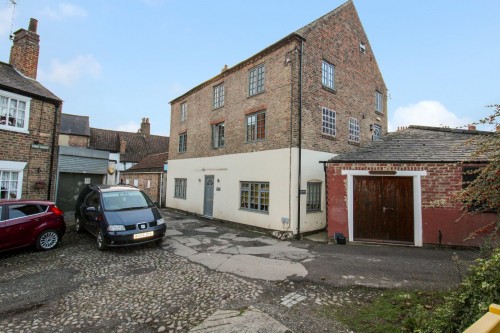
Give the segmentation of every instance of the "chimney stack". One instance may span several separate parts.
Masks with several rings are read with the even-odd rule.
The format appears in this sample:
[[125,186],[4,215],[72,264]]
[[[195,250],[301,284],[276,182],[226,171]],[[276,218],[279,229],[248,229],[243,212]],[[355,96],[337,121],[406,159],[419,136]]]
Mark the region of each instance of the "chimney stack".
[[20,29],[13,33],[13,44],[11,48],[10,59],[10,64],[24,75],[32,79],[36,79],[39,56],[39,36],[37,33],[37,27],[38,21],[31,17],[28,30]]
[[500,124],[497,124],[496,127],[496,132],[499,133],[500,133]]
[[144,135],[150,135],[150,127],[149,118],[142,118],[141,128],[140,128],[139,132]]
[[468,130],[476,130],[476,126],[474,125],[468,125]]

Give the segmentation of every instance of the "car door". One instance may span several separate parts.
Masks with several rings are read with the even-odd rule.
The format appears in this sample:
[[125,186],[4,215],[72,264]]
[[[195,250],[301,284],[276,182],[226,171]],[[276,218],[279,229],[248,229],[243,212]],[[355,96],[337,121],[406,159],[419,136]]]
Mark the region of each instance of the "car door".
[[8,248],[15,248],[32,244],[35,236],[35,230],[42,222],[42,216],[40,207],[38,205],[30,203],[17,203],[15,204],[11,204],[4,206],[5,211],[4,214],[5,219],[4,222],[4,235],[8,244]]
[[[82,206],[82,215],[84,218],[84,224],[86,229],[93,234],[96,235],[98,231],[98,223],[97,218],[101,210],[100,199],[99,192],[93,191],[87,195]],[[96,210],[88,212],[88,208],[92,207]]]

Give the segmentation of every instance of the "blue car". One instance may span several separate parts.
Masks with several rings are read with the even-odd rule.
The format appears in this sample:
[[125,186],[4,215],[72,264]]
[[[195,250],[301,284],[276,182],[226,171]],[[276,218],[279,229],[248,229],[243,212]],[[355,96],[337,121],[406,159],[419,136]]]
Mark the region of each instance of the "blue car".
[[88,231],[97,238],[97,248],[102,251],[109,247],[126,246],[155,242],[161,244],[166,231],[166,225],[164,220],[156,206],[148,196],[138,188],[127,185],[88,185],[81,190],[76,203],[75,212],[76,232]]

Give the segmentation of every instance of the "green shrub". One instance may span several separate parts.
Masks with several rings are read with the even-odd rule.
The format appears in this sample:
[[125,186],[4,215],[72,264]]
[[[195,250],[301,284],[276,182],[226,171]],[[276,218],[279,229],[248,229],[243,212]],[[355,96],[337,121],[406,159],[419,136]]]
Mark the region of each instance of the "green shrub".
[[473,265],[471,266],[465,279],[455,292],[446,298],[445,302],[440,306],[430,311],[421,306],[418,307],[412,316],[405,321],[405,327],[410,331],[416,333],[451,333],[462,332],[486,313],[491,303],[500,304],[500,247],[492,251],[491,256],[485,259],[477,259]]

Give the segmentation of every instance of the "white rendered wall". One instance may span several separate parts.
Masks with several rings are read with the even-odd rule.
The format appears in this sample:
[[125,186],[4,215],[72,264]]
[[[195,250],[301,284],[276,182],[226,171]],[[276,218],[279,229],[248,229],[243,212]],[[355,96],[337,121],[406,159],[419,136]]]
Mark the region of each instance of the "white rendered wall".
[[[203,215],[204,193],[204,181],[206,175],[214,175],[214,197],[213,218],[236,222],[267,229],[292,231],[297,233],[298,161],[298,149],[294,148],[239,154],[225,155],[213,157],[176,160],[170,160],[167,176],[167,207],[178,209],[199,215]],[[326,224],[325,212],[324,183],[324,176],[323,165],[318,161],[326,160],[334,156],[330,154],[302,150],[302,189],[307,189],[307,181],[316,180],[322,181],[322,211],[315,213],[306,213],[306,195],[301,195],[301,233],[324,228]],[[270,196],[269,213],[264,213],[240,209],[240,181],[270,182]],[[187,178],[187,183],[186,199],[174,198],[175,178]],[[288,218],[288,224],[282,222],[282,218]]]

